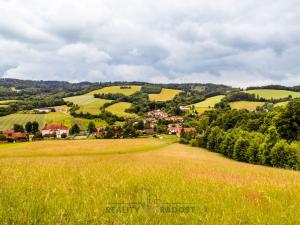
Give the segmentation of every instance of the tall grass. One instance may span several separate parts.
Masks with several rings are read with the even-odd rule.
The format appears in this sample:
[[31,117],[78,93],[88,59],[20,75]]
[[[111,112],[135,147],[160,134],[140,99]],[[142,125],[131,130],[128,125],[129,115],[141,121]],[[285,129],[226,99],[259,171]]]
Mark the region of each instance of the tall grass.
[[[172,140],[141,139],[129,140],[53,141],[8,145],[1,145],[0,150],[0,224],[156,224],[293,224],[300,224],[299,212],[300,190],[300,173],[298,172],[252,165],[236,162],[205,150],[172,143]],[[179,213],[176,209],[183,207],[195,207],[192,211]],[[137,211],[128,211],[128,205],[138,207]],[[173,212],[166,212],[167,207],[175,208]],[[117,206],[123,210],[112,210],[112,206]]]

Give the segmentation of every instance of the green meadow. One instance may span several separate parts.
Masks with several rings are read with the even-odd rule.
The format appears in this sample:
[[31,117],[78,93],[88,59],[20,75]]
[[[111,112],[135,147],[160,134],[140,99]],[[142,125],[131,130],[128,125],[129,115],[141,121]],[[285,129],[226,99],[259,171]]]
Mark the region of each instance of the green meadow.
[[209,110],[215,106],[215,104],[219,103],[225,96],[226,95],[217,95],[219,96],[210,97],[206,99],[205,100],[198,103],[194,104],[195,110],[196,110],[200,113],[205,112],[203,111]]
[[218,154],[201,149],[175,143],[173,139],[141,139],[99,140],[63,141],[48,141],[0,145],[0,218],[1,224],[151,224],[155,225],[160,224],[206,224],[210,225],[221,224],[266,224],[270,225],[287,224],[300,224],[300,172],[246,164],[227,159]]
[[289,96],[293,96],[291,97],[296,98],[300,97],[300,92],[297,92],[285,90],[281,90],[263,89],[256,89],[254,90],[250,90],[246,91],[247,93],[254,94],[257,96],[262,97],[266,99],[272,99],[270,98],[276,99],[285,98]]

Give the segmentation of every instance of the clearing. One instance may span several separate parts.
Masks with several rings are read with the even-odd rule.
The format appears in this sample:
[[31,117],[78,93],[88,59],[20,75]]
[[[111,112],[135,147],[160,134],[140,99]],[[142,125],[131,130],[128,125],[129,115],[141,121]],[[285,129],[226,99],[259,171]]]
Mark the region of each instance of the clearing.
[[149,100],[152,101],[167,101],[171,100],[178,94],[182,92],[181,90],[171,89],[169,89],[163,88],[159,94],[149,94]]
[[137,139],[101,140],[67,141],[48,141],[0,145],[0,191],[1,195],[0,214],[0,221],[4,224],[121,224],[152,224],[265,224],[271,225],[284,224],[300,224],[300,210],[299,206],[300,198],[300,172],[266,167],[242,163],[227,159],[218,154],[209,152],[203,149],[173,143],[169,140],[147,139]]

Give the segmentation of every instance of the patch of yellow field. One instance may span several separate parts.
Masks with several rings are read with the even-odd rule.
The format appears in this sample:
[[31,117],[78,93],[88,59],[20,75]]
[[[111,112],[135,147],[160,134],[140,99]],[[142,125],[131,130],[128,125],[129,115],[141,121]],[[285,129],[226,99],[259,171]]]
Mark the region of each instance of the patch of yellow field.
[[194,104],[195,110],[199,113],[203,113],[205,111],[210,110],[226,96],[224,95],[217,95],[219,96],[210,97],[206,99],[205,100],[198,103]]
[[255,111],[257,107],[262,106],[266,103],[265,102],[261,102],[245,101],[239,101],[235,102],[231,102],[230,104],[230,107],[233,109],[246,109],[250,111]]
[[181,90],[171,89],[162,88],[161,93],[157,94],[149,94],[149,100],[152,101],[167,101],[171,100],[178,94],[182,92]]
[[125,112],[125,110],[130,108],[132,104],[127,102],[119,102],[117,103],[116,103],[106,108],[106,110],[118,116],[127,117],[133,117],[136,115],[134,114],[133,114]]
[[281,90],[265,89],[257,89],[253,90],[250,90],[246,91],[247,93],[254,94],[257,96],[262,97],[266,99],[272,99],[270,98],[276,99],[285,98],[291,96],[294,98],[300,97],[300,92],[297,92],[285,90]]

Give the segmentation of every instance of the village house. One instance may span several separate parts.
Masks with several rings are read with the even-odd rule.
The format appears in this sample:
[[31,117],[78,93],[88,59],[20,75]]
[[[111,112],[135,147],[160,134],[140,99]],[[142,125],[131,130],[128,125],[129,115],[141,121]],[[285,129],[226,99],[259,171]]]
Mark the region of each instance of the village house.
[[27,137],[25,133],[23,132],[14,132],[14,130],[7,130],[3,132],[3,136],[4,136],[8,139],[12,139],[18,141],[26,141],[27,139]]
[[68,127],[67,127],[62,124],[46,124],[44,128],[42,130],[42,134],[43,136],[52,135],[56,134],[57,137],[61,137],[62,134],[66,134],[67,135],[69,130]]
[[154,110],[147,113],[148,116],[157,118],[161,118],[163,119],[168,117],[169,116],[168,113],[164,112],[159,109],[158,110]]
[[183,117],[179,116],[173,116],[165,118],[165,120],[173,122],[182,122],[183,121]]
[[179,106],[180,110],[184,111],[189,110],[191,109],[191,105],[187,105],[189,106],[180,106],[180,108]]
[[167,130],[168,134],[173,135],[181,136],[180,135],[180,134],[183,128],[181,125],[177,124],[169,124]]

